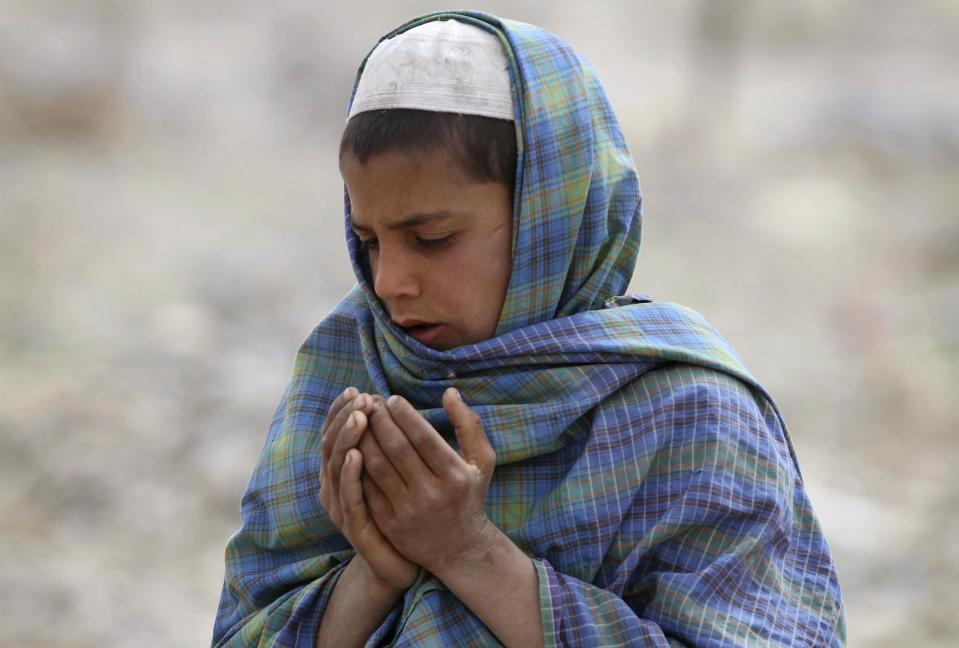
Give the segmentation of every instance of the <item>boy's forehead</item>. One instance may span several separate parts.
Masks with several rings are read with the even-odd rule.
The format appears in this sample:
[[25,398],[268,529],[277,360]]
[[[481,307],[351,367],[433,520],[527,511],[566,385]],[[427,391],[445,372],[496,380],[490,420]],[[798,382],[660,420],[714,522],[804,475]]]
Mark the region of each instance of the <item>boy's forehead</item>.
[[341,168],[349,196],[349,218],[354,229],[369,231],[382,229],[389,230],[435,226],[439,228],[460,227],[481,219],[495,205],[505,202],[511,212],[511,200],[508,189],[499,182],[470,178],[448,154],[438,151],[434,153],[423,152],[412,156],[399,152],[386,152],[373,155],[364,163],[350,153],[341,160]]
[[351,193],[356,190],[371,191],[378,193],[396,192],[435,196],[441,193],[456,193],[465,185],[475,181],[462,169],[462,163],[446,145],[428,149],[400,150],[386,150],[374,153],[364,160],[351,152],[347,152],[339,158],[341,173]]

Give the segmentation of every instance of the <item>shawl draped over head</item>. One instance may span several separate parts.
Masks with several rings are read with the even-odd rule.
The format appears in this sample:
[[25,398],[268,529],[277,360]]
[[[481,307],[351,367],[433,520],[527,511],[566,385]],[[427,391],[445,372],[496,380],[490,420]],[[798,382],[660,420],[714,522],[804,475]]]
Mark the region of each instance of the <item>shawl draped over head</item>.
[[[533,559],[539,579],[541,617],[547,646],[642,645],[843,645],[845,628],[840,589],[830,553],[810,505],[782,419],[772,401],[729,346],[700,315],[682,306],[624,297],[639,252],[641,198],[634,164],[614,115],[592,68],[562,40],[536,27],[475,12],[443,12],[410,21],[384,39],[427,21],[455,18],[490,31],[501,40],[510,63],[519,154],[515,189],[512,272],[501,316],[492,339],[442,352],[425,346],[394,325],[373,292],[357,238],[346,224],[347,243],[359,283],[304,342],[241,504],[242,526],[227,544],[225,581],[212,639],[217,646],[313,646],[321,617],[340,572],[355,553],[319,504],[320,431],[333,399],[349,385],[371,393],[403,395],[455,446],[451,426],[439,403],[444,389],[455,385],[481,418],[498,459],[487,498],[487,516]],[[425,571],[366,643],[370,646],[498,646],[495,636],[440,582]]]

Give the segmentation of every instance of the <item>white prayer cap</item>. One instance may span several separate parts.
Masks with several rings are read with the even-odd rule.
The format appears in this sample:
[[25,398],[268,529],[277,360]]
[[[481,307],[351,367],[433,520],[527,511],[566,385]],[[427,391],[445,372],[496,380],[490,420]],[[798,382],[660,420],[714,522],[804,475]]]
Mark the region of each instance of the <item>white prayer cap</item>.
[[509,120],[514,119],[508,60],[498,37],[491,32],[476,26],[450,19],[427,22],[381,42],[368,57],[350,108],[349,117],[366,111],[398,108],[469,114]]

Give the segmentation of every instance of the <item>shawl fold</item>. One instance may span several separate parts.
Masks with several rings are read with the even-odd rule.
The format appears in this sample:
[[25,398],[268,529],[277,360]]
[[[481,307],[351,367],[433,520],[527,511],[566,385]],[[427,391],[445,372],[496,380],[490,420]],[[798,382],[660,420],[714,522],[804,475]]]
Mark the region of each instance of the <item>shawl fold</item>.
[[[519,149],[511,279],[496,333],[492,339],[443,352],[424,346],[394,325],[373,293],[356,238],[348,226],[346,236],[358,284],[303,343],[241,504],[242,526],[227,544],[225,579],[212,642],[218,646],[311,646],[338,575],[355,553],[319,505],[320,433],[331,401],[348,385],[369,392],[404,395],[455,446],[449,422],[439,405],[442,391],[454,385],[480,416],[498,458],[487,500],[488,517],[534,560],[539,581],[542,622],[547,646],[650,645],[844,645],[845,631],[841,593],[829,550],[812,510],[783,420],[771,399],[720,335],[698,313],[676,304],[607,299],[625,292],[638,254],[641,227],[639,181],[618,125],[591,67],[560,39],[535,27],[474,12],[430,14],[405,24],[384,39],[427,21],[457,18],[497,34],[510,62]],[[366,643],[370,646],[498,646],[495,636],[441,583],[425,571]]]

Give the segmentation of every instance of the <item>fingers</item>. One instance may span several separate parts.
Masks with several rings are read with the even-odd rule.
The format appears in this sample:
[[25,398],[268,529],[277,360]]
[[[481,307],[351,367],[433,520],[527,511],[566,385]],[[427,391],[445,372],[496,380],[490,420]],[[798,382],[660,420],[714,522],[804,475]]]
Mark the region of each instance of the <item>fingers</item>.
[[353,410],[359,409],[368,414],[373,403],[384,403],[384,398],[378,394],[368,394],[359,392],[357,388],[351,386],[345,389],[334,401],[330,408],[322,430],[324,458],[330,454],[338,433]]
[[346,389],[336,398],[331,406],[321,432],[322,438],[322,447],[324,466],[328,463],[337,434],[353,408],[351,403],[360,394],[356,388],[351,386]]
[[455,451],[411,404],[405,399],[395,394],[386,401],[387,408],[391,416],[410,442],[430,470],[436,474],[442,476],[459,464],[460,458]]
[[322,432],[325,434],[331,427],[331,423],[342,410],[354,399],[359,395],[359,391],[354,387],[350,386],[340,393],[330,406],[325,423],[324,423]]
[[362,487],[365,498],[374,519],[380,527],[387,526],[396,514],[389,499],[385,493],[367,473],[362,476]]
[[[346,451],[355,446],[367,423],[365,415],[374,402],[382,402],[384,398],[360,393],[358,389],[352,386],[345,389],[333,402],[323,427],[321,447],[322,455],[322,465],[320,473],[320,502],[338,528],[342,528],[342,515],[339,492],[342,466]],[[344,432],[350,420],[354,423]],[[354,412],[360,412],[354,416]]]
[[324,464],[330,472],[332,485],[339,487],[340,472],[346,451],[355,446],[367,424],[367,416],[375,400],[369,394],[361,393],[339,411],[336,418],[331,425],[324,440]]
[[475,412],[465,404],[458,390],[454,388],[448,388],[443,395],[443,403],[444,409],[454,426],[456,436],[461,448],[464,460],[475,465],[485,474],[491,472],[495,465],[495,452],[489,442],[480,418]]
[[371,434],[365,434],[360,441],[358,448],[365,458],[364,463],[366,473],[380,486],[382,490],[395,496],[405,495],[407,488],[406,484],[382,450],[377,441]]
[[364,500],[362,487],[360,478],[363,464],[363,457],[359,451],[352,449],[346,455],[340,481],[340,501],[343,518],[344,526],[350,529],[361,530],[369,524],[369,518]]
[[328,467],[334,484],[339,483],[340,475],[347,452],[357,445],[368,424],[368,418],[362,410],[357,409],[349,413],[342,427],[337,434],[332,451],[330,455]]
[[334,524],[339,528],[343,522],[340,510],[338,490],[339,483],[330,479],[330,457],[338,431],[346,417],[352,410],[351,402],[360,394],[357,389],[351,386],[339,394],[332,404],[325,420],[321,434],[322,467],[320,473],[320,500],[323,507],[330,516]]
[[394,467],[407,485],[411,488],[434,476],[410,442],[403,430],[396,424],[387,408],[382,404],[375,404],[370,417],[370,427],[376,440],[385,456]]

